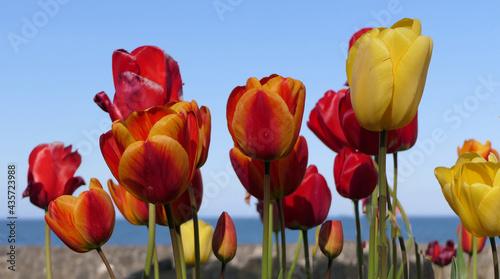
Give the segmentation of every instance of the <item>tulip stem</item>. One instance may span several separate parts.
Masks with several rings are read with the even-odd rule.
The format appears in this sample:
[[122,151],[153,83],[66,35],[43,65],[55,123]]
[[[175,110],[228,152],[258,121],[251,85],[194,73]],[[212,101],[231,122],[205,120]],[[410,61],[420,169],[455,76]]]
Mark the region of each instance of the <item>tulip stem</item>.
[[359,200],[355,199],[357,200],[353,200],[354,206],[355,216],[356,234],[356,238],[357,242],[356,243],[357,252],[358,270],[358,275],[359,279],[363,279],[363,252],[362,247],[361,228],[359,210]]
[[100,256],[102,260],[106,267],[111,279],[114,279],[115,277],[115,276],[109,263],[103,252],[99,246],[96,250]]
[[490,239],[492,253],[493,259],[494,269],[495,279],[499,279],[498,261],[498,257],[497,252],[496,245],[494,237],[490,237],[489,239]]
[[155,279],[159,279],[159,267],[158,260],[157,249],[155,245],[153,253],[154,265],[154,273]]
[[[175,228],[177,236],[177,241],[179,249],[179,253],[180,265],[183,279],[186,279],[187,273],[186,269],[184,251],[183,246],[182,237],[180,229],[180,225],[175,225]],[[193,275],[195,274],[194,272]]]
[[51,252],[50,248],[51,244],[50,239],[50,227],[49,227],[47,222],[45,220],[45,248],[46,268],[46,277],[47,279],[51,279],[52,278],[51,265]]
[[291,267],[288,273],[288,278],[286,279],[291,279],[292,276],[298,259],[301,248],[301,244],[303,236],[303,234],[301,230],[299,233],[299,237],[297,241],[297,244],[294,259],[291,265]]
[[221,271],[220,279],[224,279],[225,275],[226,265],[226,263],[222,262]]
[[473,250],[472,259],[473,263],[472,269],[473,279],[477,279],[477,238],[474,236],[472,236],[472,252]]
[[328,279],[331,278],[332,268],[333,263],[333,259],[328,259],[328,263],[327,276],[326,278]]
[[281,262],[280,256],[280,252],[279,237],[279,232],[275,232],[276,249],[277,257],[276,256],[277,260],[277,266],[279,266]]
[[379,244],[378,249],[380,261],[380,279],[387,279],[387,248],[386,225],[386,204],[387,202],[386,165],[387,133],[387,130],[381,130],[379,137],[379,160],[378,164],[379,168],[378,184],[379,188],[379,199],[378,203],[379,215]]
[[311,278],[311,274],[310,265],[309,254],[308,239],[307,230],[304,229],[302,230],[303,234],[304,254],[305,258],[305,264],[306,274],[306,278],[309,279]]
[[421,261],[418,245],[415,239],[414,244],[415,250],[416,262],[417,278],[420,279],[422,278],[422,272]]
[[375,191],[374,191],[371,196],[370,211],[369,209],[370,217],[370,225],[369,248],[369,271],[368,278],[371,279],[377,278],[377,272],[378,274],[377,268],[378,264],[377,263],[378,258],[377,257],[378,255],[376,250],[377,246],[377,230],[378,226],[377,219],[376,215],[377,215],[375,206],[377,199],[377,195]]
[[401,236],[398,237],[398,238],[400,245],[401,250],[404,274],[404,278],[407,279],[408,279],[409,276],[408,263],[406,251],[405,242],[403,237]]
[[154,204],[149,203],[149,209],[148,232],[149,230],[148,237],[147,254],[144,269],[144,273],[143,278],[147,279],[150,275],[150,273],[152,261],[155,245],[155,227],[156,223],[155,222],[156,218],[155,215],[156,209]]
[[188,192],[191,206],[193,221],[194,229],[195,263],[195,272],[196,276],[195,277],[196,279],[200,279],[201,277],[201,270],[200,249],[199,226],[197,212],[197,207],[193,185],[191,182],[188,187]]
[[176,273],[176,278],[178,279],[182,279],[184,278],[182,270],[180,255],[180,249],[178,240],[178,236],[172,212],[170,203],[169,203],[165,205],[164,206],[166,213],[169,229],[173,251],[174,257],[174,261]]
[[263,206],[264,210],[263,225],[264,225],[263,232],[263,238],[262,261],[262,278],[265,279],[270,277],[268,273],[269,271],[268,260],[269,262],[269,229],[270,231],[269,224],[270,218],[269,214],[270,204],[270,162],[264,161],[264,200]]
[[282,260],[281,265],[283,277],[284,279],[286,276],[287,265],[286,262],[286,245],[285,230],[284,217],[281,199],[277,199],[276,201],[279,213],[281,232],[281,240]]

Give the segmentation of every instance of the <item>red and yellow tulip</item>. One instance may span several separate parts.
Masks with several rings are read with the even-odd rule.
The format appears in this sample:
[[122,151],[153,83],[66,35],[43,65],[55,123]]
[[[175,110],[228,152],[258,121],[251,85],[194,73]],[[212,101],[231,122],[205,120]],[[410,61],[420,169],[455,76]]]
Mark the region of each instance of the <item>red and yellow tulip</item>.
[[73,251],[83,253],[100,247],[108,241],[113,232],[115,221],[115,213],[113,204],[110,197],[102,188],[100,183],[97,179],[92,178],[89,184],[89,190],[81,193],[78,197],[67,195],[62,196],[50,203],[45,219],[51,230]]
[[220,262],[226,263],[230,262],[234,257],[236,253],[237,247],[237,241],[236,230],[233,221],[227,212],[223,212],[218,220],[212,240],[212,247],[214,255],[218,258]]
[[466,140],[461,148],[457,146],[457,152],[459,156],[467,152],[471,152],[474,151],[480,154],[483,158],[488,159],[489,154],[492,153],[498,158],[499,158],[499,154],[498,153],[495,149],[491,148],[491,143],[488,139],[484,145],[477,141],[473,139],[469,139],[471,140]]
[[127,221],[134,225],[148,225],[149,216],[149,212],[148,203],[141,201],[136,198],[126,190],[123,186],[119,184],[115,184],[110,178],[108,181],[108,188],[112,199],[119,210]]
[[282,158],[290,153],[298,138],[301,126],[305,100],[305,88],[301,81],[274,75],[259,80],[253,77],[248,79],[245,86],[238,86],[231,93],[227,105],[227,118],[228,128],[236,147],[244,154],[250,157],[264,161],[272,161]]
[[461,232],[461,242],[463,251],[468,254],[471,255],[473,254],[473,240],[475,240],[477,249],[477,253],[480,253],[483,249],[485,245],[487,238],[485,237],[478,237],[474,238],[474,236],[469,232],[467,230],[461,223],[457,228],[457,238],[459,242],[460,240],[460,230]]
[[320,229],[318,237],[318,243],[319,247],[323,253],[328,259],[332,260],[339,256],[343,250],[343,246],[344,242],[343,233],[342,222],[337,220],[329,220],[322,224]]

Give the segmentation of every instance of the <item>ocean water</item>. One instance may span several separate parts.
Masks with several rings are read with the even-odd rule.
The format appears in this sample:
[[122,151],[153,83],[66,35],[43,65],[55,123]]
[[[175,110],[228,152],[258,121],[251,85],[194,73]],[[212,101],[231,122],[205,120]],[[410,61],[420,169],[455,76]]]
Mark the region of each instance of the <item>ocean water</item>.
[[[456,232],[460,220],[456,217],[410,217],[411,229],[415,238],[418,243],[427,243],[434,240],[443,243],[450,239],[456,242],[457,237]],[[145,226],[136,226],[132,225],[123,219],[117,219],[113,234],[107,244],[110,245],[146,245],[148,232]],[[44,220],[18,219],[16,229],[16,245],[44,245]],[[261,221],[257,218],[233,218],[236,227],[238,244],[257,244],[262,242],[262,233],[263,227]],[[328,220],[341,220],[344,232],[344,239],[347,241],[355,241],[356,235],[354,217],[338,217],[328,218]],[[170,239],[168,227],[156,226],[156,244],[170,244]],[[361,220],[362,232],[362,240],[368,240],[369,234],[368,222],[363,215]],[[299,235],[299,231],[287,230],[286,235],[287,243],[295,243]],[[0,245],[7,245],[7,225],[2,225],[0,232]],[[52,233],[51,239],[52,245],[65,245]],[[204,218],[202,219],[215,227],[217,220],[216,218]],[[399,223],[402,230],[402,235],[407,239],[407,234],[403,222],[399,219]],[[310,242],[314,242],[314,236],[315,230],[313,229],[308,232],[308,238]],[[4,219],[3,224],[8,224]]]

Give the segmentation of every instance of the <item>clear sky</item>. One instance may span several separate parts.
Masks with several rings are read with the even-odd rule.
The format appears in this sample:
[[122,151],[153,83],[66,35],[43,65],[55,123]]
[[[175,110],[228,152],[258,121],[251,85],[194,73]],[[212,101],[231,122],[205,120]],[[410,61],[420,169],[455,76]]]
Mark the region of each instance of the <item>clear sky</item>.
[[[77,173],[87,181],[96,176],[104,185],[111,176],[98,148],[98,137],[110,128],[110,119],[92,100],[95,94],[104,90],[112,97],[114,91],[111,67],[111,52],[121,48],[131,51],[137,47],[149,44],[161,47],[179,63],[184,86],[184,100],[195,99],[199,104],[209,107],[212,113],[212,139],[208,161],[202,169],[205,193],[200,216],[218,216],[224,210],[235,216],[256,216],[255,207],[246,205],[243,200],[245,192],[230,165],[228,153],[233,144],[227,129],[225,106],[231,90],[253,76],[260,78],[274,73],[301,80],[306,86],[306,105],[301,133],[306,137],[309,147],[309,164],[315,164],[328,181],[333,196],[330,216],[353,215],[351,202],[339,196],[335,190],[332,170],[335,153],[322,144],[306,126],[310,111],[328,89],[341,90],[346,79],[345,63],[348,40],[353,33],[363,27],[389,26],[401,18],[419,18],[422,23],[422,34],[433,37],[434,49],[424,94],[419,109],[419,138],[413,149],[400,154],[400,172],[399,197],[409,215],[453,215],[432,172],[436,166],[452,166],[456,159],[456,149],[465,139],[491,140],[495,148],[500,149],[500,96],[500,22],[498,18],[500,2],[452,2],[395,0],[383,1],[275,1],[251,0],[167,1],[111,1],[93,2],[73,0],[7,1],[0,10],[0,67],[2,135],[0,149],[0,189],[0,217],[7,216],[6,189],[7,164],[16,162],[18,171],[17,206],[19,217],[41,217],[43,212],[21,196],[27,184],[28,155],[37,144],[58,141],[71,144],[82,154],[82,164]],[[84,185],[75,194],[87,189]]]

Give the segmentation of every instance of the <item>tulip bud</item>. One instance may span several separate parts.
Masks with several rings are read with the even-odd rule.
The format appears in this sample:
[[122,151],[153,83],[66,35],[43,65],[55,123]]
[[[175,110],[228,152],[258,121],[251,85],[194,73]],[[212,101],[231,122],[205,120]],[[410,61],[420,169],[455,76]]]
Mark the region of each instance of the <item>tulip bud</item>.
[[234,257],[236,253],[237,247],[237,237],[235,227],[233,222],[231,218],[227,212],[223,212],[218,220],[212,240],[212,247],[214,255],[218,258],[220,262],[226,263],[230,262]]
[[467,230],[462,224],[459,224],[457,228],[457,239],[460,235],[460,230],[462,234],[461,242],[463,251],[468,254],[471,255],[473,254],[473,245],[472,241],[474,240],[476,241],[477,253],[480,253],[483,249],[485,245],[487,237],[475,237],[469,232]]
[[342,252],[344,240],[343,237],[343,230],[341,221],[335,220],[329,220],[322,224],[319,232],[318,241],[319,246],[321,250],[326,257],[331,260],[335,259]]

